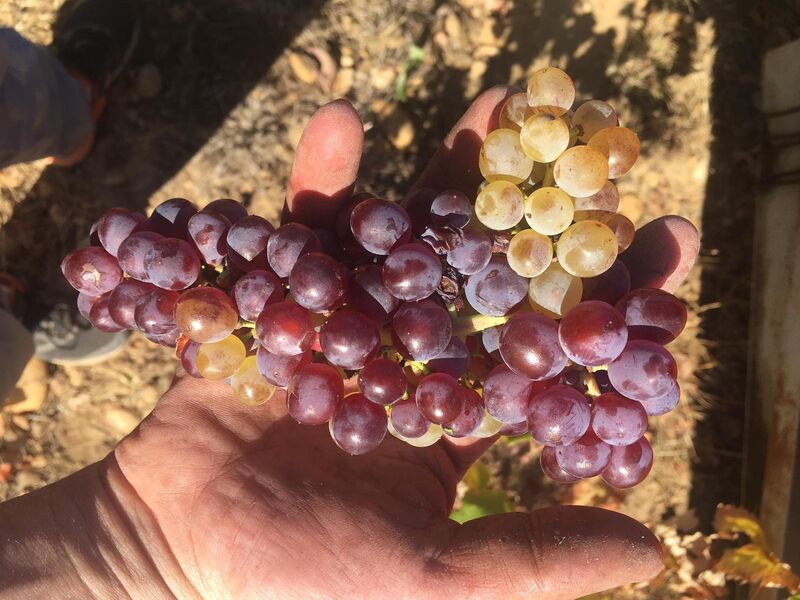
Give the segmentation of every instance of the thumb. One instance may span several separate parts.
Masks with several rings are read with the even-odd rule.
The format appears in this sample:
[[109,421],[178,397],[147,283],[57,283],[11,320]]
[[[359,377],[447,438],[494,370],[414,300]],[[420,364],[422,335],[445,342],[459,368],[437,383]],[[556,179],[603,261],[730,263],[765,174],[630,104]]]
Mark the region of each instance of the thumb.
[[441,581],[455,596],[506,599],[516,598],[556,600],[574,598],[612,588],[626,583],[650,579],[662,569],[661,549],[659,541],[644,525],[622,514],[598,508],[578,506],[560,506],[540,510],[530,514],[512,513],[484,517],[461,525],[444,545],[439,556],[439,562],[448,575]]

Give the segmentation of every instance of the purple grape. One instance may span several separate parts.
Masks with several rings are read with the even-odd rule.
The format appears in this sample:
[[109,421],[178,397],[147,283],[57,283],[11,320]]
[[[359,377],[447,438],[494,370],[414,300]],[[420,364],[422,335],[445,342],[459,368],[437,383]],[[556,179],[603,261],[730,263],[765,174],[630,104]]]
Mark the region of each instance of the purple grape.
[[82,293],[92,296],[99,296],[113,290],[122,280],[122,271],[116,259],[103,249],[91,246],[70,252],[61,263],[61,270],[67,280],[73,288]]
[[420,188],[415,190],[403,201],[402,205],[409,216],[413,234],[420,237],[432,223],[431,207],[434,200],[437,195],[436,191],[430,188]]
[[383,405],[389,405],[399,400],[406,392],[407,384],[403,370],[400,364],[386,358],[379,357],[368,362],[360,372],[358,376],[358,385],[362,393],[371,401]]
[[161,334],[153,334],[144,332],[144,336],[150,341],[152,342],[168,348],[175,348],[180,338],[180,330],[176,327],[165,333]]
[[392,314],[400,305],[401,301],[393,296],[385,286],[383,280],[381,267],[372,264],[358,267],[353,273],[348,291],[348,302],[351,306],[374,319],[378,325],[383,325],[389,322]]
[[580,478],[571,475],[561,468],[556,459],[556,447],[548,446],[543,446],[540,458],[540,464],[543,471],[549,478],[562,483],[572,483],[578,481]]
[[408,241],[411,235],[411,225],[409,217],[403,207],[396,203],[379,198],[369,198],[355,205],[350,216],[350,225],[353,235],[358,243],[369,252],[379,255],[387,255],[395,247]]
[[609,269],[597,276],[583,279],[583,290],[582,301],[592,300],[605,302],[613,306],[630,291],[631,284],[630,275],[626,266],[622,261],[616,260]]
[[358,243],[353,235],[352,230],[350,225],[352,213],[356,206],[365,201],[375,197],[373,194],[364,192],[356,194],[346,203],[338,213],[335,226],[335,231],[337,239],[343,250],[346,257],[357,262],[365,260],[372,260],[373,256],[369,253]]
[[334,232],[328,229],[318,228],[312,229],[312,231],[319,241],[321,252],[339,260],[341,259],[342,251],[338,238]]
[[260,373],[271,383],[279,387],[286,388],[296,370],[301,366],[311,363],[312,357],[312,352],[308,350],[297,355],[283,356],[271,353],[262,346],[259,345],[256,356],[257,360],[257,367]]
[[615,488],[623,489],[633,487],[644,481],[652,468],[653,460],[653,450],[646,438],[642,437],[636,442],[628,446],[613,447],[609,463],[600,474],[604,481]]
[[541,380],[550,378],[561,372],[567,364],[567,357],[562,350],[558,336],[558,325],[552,319],[536,313],[520,313],[511,317],[502,329],[499,344],[500,352],[504,361],[513,371],[530,379]]
[[438,304],[431,300],[424,300],[419,302],[405,303],[396,311],[392,321],[392,333],[396,348],[403,354],[417,361],[427,361],[441,354],[449,344],[452,333],[452,323],[448,312]]
[[458,380],[466,371],[470,360],[470,354],[468,349],[464,342],[456,336],[452,336],[448,346],[438,355],[434,358],[428,361],[426,365],[431,372],[436,372],[447,373]]
[[79,312],[86,320],[90,319],[89,315],[90,315],[91,308],[96,301],[101,297],[99,296],[91,296],[83,293],[79,293],[77,300],[77,307]]
[[506,365],[502,364],[491,370],[484,380],[483,399],[487,412],[493,417],[505,424],[515,424],[527,419],[528,405],[532,381],[512,371]]
[[157,288],[152,291],[140,297],[136,303],[134,314],[134,318],[137,328],[147,333],[157,335],[167,334],[177,327],[174,316],[176,303],[180,296],[178,292]]
[[200,262],[194,250],[187,241],[175,238],[169,238],[156,241],[145,256],[144,267],[147,274],[148,281],[161,288],[171,290],[182,290],[192,285],[198,278],[200,271]]
[[515,436],[524,434],[528,432],[528,424],[527,419],[523,421],[515,424],[504,424],[500,430],[498,434],[506,436]]
[[673,295],[662,290],[642,288],[632,292],[619,301],[617,308],[623,316],[629,331],[629,338],[633,340],[644,339],[663,345],[673,341],[681,332],[687,323],[687,312],[683,303]]
[[598,437],[590,428],[580,439],[571,444],[558,446],[556,450],[556,457],[558,465],[566,472],[578,478],[586,478],[598,475],[609,463],[613,448]]
[[678,404],[680,399],[680,386],[676,383],[669,392],[663,396],[649,400],[639,401],[645,410],[648,416],[660,416],[669,412],[675,408]]
[[241,219],[230,227],[226,238],[229,260],[239,268],[246,272],[254,270],[264,270],[268,269],[267,256],[267,248],[268,240],[274,230],[271,224],[258,215],[250,215]]
[[294,303],[284,301],[266,306],[256,323],[256,334],[260,342],[269,352],[282,356],[296,355],[310,349],[316,340],[316,335],[314,324],[308,311]]
[[391,423],[397,433],[406,438],[416,438],[420,437],[426,433],[430,427],[431,423],[420,411],[413,397],[403,400],[401,400],[392,405],[391,412]]
[[327,312],[336,308],[342,303],[348,286],[349,272],[345,266],[329,256],[319,253],[308,253],[298,259],[289,277],[289,288],[295,301],[301,306],[315,313]]
[[299,223],[287,223],[276,230],[270,237],[267,243],[267,259],[270,266],[279,277],[285,278],[289,276],[299,257],[312,252],[319,252],[323,249],[319,239],[311,229]]
[[332,365],[317,363],[309,363],[298,368],[292,377],[287,390],[287,403],[288,413],[299,423],[307,425],[317,425],[325,423],[332,417],[344,395],[344,383],[339,373]]
[[177,238],[185,240],[189,239],[187,227],[188,222],[193,215],[197,212],[196,206],[191,202],[182,198],[173,198],[166,201],[157,206],[149,218],[150,225],[153,231],[165,237],[172,238]]
[[477,273],[469,277],[464,288],[465,295],[470,305],[479,313],[489,316],[504,316],[527,296],[528,290],[528,280],[514,272],[509,266],[504,256],[493,256],[486,267]]
[[108,305],[108,310],[113,320],[122,328],[133,330],[138,328],[134,317],[136,304],[142,296],[157,289],[156,287],[151,284],[132,279],[125,279],[110,294]]
[[187,230],[192,241],[206,263],[213,266],[221,265],[227,255],[227,243],[226,238],[231,225],[230,221],[221,214],[204,209],[191,217],[187,224]]
[[135,213],[123,208],[112,208],[105,213],[97,223],[97,235],[100,242],[109,254],[116,257],[120,244],[133,233],[149,229],[148,219],[142,214]]
[[108,333],[116,333],[125,329],[115,322],[109,311],[109,299],[112,293],[106,293],[99,297],[93,304],[89,312],[89,320],[94,327],[101,331]]
[[648,422],[646,411],[640,402],[626,398],[614,392],[602,394],[593,400],[592,407],[592,428],[599,438],[613,446],[622,446],[631,444],[640,438],[646,431]]
[[181,364],[185,371],[191,376],[195,378],[203,379],[203,376],[197,368],[197,352],[200,346],[200,344],[191,341],[187,341],[180,350],[179,356]]
[[634,340],[629,342],[619,357],[608,365],[608,373],[611,384],[621,394],[629,398],[642,401],[649,400],[661,397],[669,393],[676,384],[677,366],[671,354],[661,346],[653,342],[645,340]]
[[463,275],[474,275],[487,267],[492,257],[492,240],[486,233],[476,228],[466,227],[446,256],[447,263]]
[[435,292],[440,283],[442,275],[442,268],[440,259],[433,253],[427,245],[419,243],[410,243],[401,246],[392,251],[384,263],[382,273],[384,284],[391,294],[397,298],[408,301],[422,300]]
[[212,212],[217,213],[227,218],[230,224],[234,224],[243,218],[248,216],[246,208],[238,201],[231,199],[219,199],[211,202],[203,208],[201,212]]
[[162,235],[152,232],[145,231],[133,234],[121,243],[118,249],[117,254],[119,264],[123,271],[133,278],[145,282],[149,281],[147,273],[144,266],[145,257],[157,241],[165,239]]
[[431,422],[440,424],[452,421],[460,415],[464,406],[464,398],[457,380],[451,376],[444,373],[433,373],[423,377],[416,389],[415,396],[417,406],[422,414]]
[[558,337],[564,352],[569,359],[580,365],[592,367],[604,365],[616,359],[622,352],[628,340],[628,331],[623,316],[611,305],[598,301],[583,301],[572,308],[564,315],[558,327]]
[[363,394],[355,393],[347,396],[339,403],[329,423],[330,433],[336,444],[343,450],[352,455],[364,454],[378,447],[386,434],[388,420],[385,408],[368,400]]
[[283,301],[283,286],[277,276],[271,272],[262,270],[254,270],[239,278],[234,285],[232,294],[241,318],[247,321],[255,322],[263,311],[266,306],[272,304]]
[[373,321],[363,314],[351,309],[345,308],[333,313],[322,326],[320,333],[320,343],[323,353],[329,362],[333,364],[349,370],[361,369],[371,357],[375,355],[380,347],[380,339],[379,332]]
[[573,388],[562,385],[554,385],[532,396],[528,408],[528,415],[529,430],[533,439],[542,444],[556,446],[572,444],[582,437],[589,428],[591,417],[591,411],[585,396]]
[[472,213],[472,205],[469,198],[462,192],[455,190],[448,190],[438,194],[434,199],[431,205],[431,218],[434,224],[441,227],[446,226],[461,229],[469,223]]
[[473,389],[460,386],[464,399],[464,404],[461,412],[458,417],[446,424],[444,426],[449,436],[458,438],[468,436],[474,433],[483,420],[484,414],[484,405],[483,400],[479,394]]

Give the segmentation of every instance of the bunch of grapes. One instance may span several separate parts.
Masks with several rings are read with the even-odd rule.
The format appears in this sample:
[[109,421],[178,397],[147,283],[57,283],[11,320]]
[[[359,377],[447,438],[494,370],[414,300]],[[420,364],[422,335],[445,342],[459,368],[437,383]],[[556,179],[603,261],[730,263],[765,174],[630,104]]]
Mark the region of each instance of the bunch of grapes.
[[149,218],[120,208],[111,209],[92,227],[91,246],[73,251],[62,262],[62,272],[79,293],[78,310],[102,331],[139,330],[156,343],[175,348],[185,370],[194,377],[228,381],[237,400],[258,406],[274,396],[286,399],[288,414],[303,425],[327,424],[334,442],[349,454],[364,454],[379,446],[387,433],[416,447],[430,446],[444,435],[454,437],[528,434],[543,446],[541,462],[545,474],[562,483],[599,475],[611,485],[625,489],[645,479],[654,454],[645,436],[649,417],[669,412],[679,401],[676,363],[665,347],[685,326],[686,311],[680,300],[659,289],[631,289],[629,272],[617,256],[631,245],[635,226],[617,211],[619,195],[612,181],[630,170],[640,152],[637,134],[621,126],[612,106],[592,99],[571,110],[576,90],[569,76],[558,68],[545,68],[533,74],[527,92],[510,96],[501,110],[500,127],[485,137],[478,162],[485,180],[473,199],[456,190],[417,189],[401,205],[364,192],[353,195],[329,230],[313,230],[297,222],[274,227],[233,200],[215,200],[201,210],[185,199],[171,199],[158,206]]

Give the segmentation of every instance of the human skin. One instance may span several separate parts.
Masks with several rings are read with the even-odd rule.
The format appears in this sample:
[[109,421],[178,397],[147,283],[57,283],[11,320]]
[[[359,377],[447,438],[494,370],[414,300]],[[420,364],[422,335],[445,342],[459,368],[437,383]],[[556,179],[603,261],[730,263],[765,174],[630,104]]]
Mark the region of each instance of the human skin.
[[[301,426],[288,417],[281,395],[256,408],[237,404],[226,384],[179,375],[151,413],[106,459],[50,486],[0,505],[0,598],[279,598],[410,598],[551,599],[572,598],[655,576],[662,567],[659,541],[644,526],[622,514],[591,507],[560,506],[537,511],[489,516],[460,525],[448,519],[459,479],[493,440],[444,439],[430,448],[417,449],[388,436],[376,451],[353,458],[335,447],[325,426]],[[320,109],[311,120],[298,146],[283,217],[315,225],[331,223],[340,203],[352,193],[363,145],[363,126],[350,104],[339,100]],[[493,88],[479,97],[454,128],[417,183],[421,186],[474,190],[480,178],[476,162],[481,139],[496,125],[497,110],[511,88]],[[669,268],[679,272],[693,256],[679,252]],[[653,269],[665,276],[663,260]],[[647,274],[646,259],[636,267]]]

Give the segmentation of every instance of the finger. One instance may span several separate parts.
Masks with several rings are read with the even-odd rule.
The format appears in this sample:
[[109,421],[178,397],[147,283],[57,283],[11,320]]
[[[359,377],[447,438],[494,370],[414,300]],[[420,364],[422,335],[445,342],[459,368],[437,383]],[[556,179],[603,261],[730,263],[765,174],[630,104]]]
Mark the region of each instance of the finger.
[[330,225],[343,201],[350,196],[357,176],[364,140],[363,125],[357,113],[350,103],[345,100],[337,100],[322,107],[314,114],[305,129],[298,144],[289,182],[286,202],[282,221],[298,221],[312,227],[325,227]]
[[471,465],[495,443],[500,436],[496,435],[488,438],[464,437],[460,438],[455,438],[445,435],[441,441],[452,462],[456,472],[462,478]]
[[680,216],[670,215],[658,218],[637,230],[633,243],[625,252],[620,255],[620,259],[628,268],[631,278],[631,289],[644,288],[659,288],[671,293],[683,282],[695,262],[699,252],[700,242],[698,231],[691,222]]
[[574,598],[631,582],[650,579],[662,569],[661,548],[657,539],[645,526],[622,514],[593,507],[560,506],[540,510],[531,514],[513,513],[485,517],[459,525],[451,539],[441,546],[438,562],[444,575],[441,580],[450,595],[473,598],[524,598],[528,600]]
[[414,189],[428,187],[436,190],[457,189],[471,196],[475,194],[476,190],[482,179],[478,164],[479,152],[483,140],[489,132],[498,127],[499,112],[505,99],[520,90],[509,86],[496,86],[482,93],[472,104],[452,129],[433,157],[415,185]]

